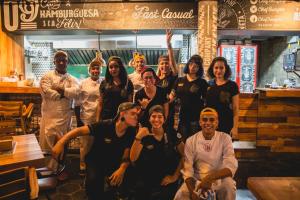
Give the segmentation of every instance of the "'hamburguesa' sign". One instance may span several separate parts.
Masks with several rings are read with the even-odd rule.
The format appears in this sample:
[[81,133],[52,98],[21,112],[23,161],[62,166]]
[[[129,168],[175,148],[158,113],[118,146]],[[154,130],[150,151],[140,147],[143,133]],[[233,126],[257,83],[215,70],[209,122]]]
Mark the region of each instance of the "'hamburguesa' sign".
[[[135,2],[117,3],[98,3],[94,0],[11,0],[18,3],[6,3],[10,0],[2,0],[2,8],[1,12],[2,16],[2,29],[10,32],[28,30],[66,30],[89,29],[110,30],[117,29],[122,30],[145,29],[198,29],[198,3],[188,2],[173,2],[169,3],[153,2],[147,2],[139,3]],[[218,0],[218,29],[235,29],[268,30],[283,30],[300,31],[300,4],[299,0]]]
[[195,29],[197,26],[197,4],[193,3],[98,3],[80,2],[74,3],[70,0],[63,1],[55,0],[29,0],[16,3],[7,3],[2,4],[3,29],[11,32],[15,31],[53,29],[99,29],[103,30],[122,29],[130,30],[131,29],[165,29],[169,28],[180,29]]

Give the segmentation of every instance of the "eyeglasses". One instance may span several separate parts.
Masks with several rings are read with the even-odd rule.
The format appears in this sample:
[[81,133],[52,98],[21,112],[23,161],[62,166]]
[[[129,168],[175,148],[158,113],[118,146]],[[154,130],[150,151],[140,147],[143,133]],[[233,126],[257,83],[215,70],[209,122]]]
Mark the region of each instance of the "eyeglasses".
[[211,117],[204,117],[200,119],[204,122],[209,122],[207,121],[211,122],[215,122],[215,118]]

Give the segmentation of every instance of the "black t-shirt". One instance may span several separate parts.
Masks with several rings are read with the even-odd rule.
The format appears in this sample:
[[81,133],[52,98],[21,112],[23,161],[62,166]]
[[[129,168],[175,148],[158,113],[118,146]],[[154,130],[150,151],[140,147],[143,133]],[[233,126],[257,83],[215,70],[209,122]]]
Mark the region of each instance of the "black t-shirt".
[[[166,103],[167,103],[166,93],[165,89],[161,88],[162,87],[157,86],[156,93],[152,100],[149,103],[143,113],[140,119],[140,123],[144,126],[149,127],[149,110],[152,106],[156,105],[160,105],[162,106]],[[146,94],[144,87],[135,94],[135,98],[134,101],[135,103],[140,105],[139,100],[146,99],[150,99]]]
[[177,146],[182,140],[181,135],[173,130],[171,133],[165,133],[161,141],[158,141],[153,135],[149,135],[142,138],[141,143],[143,146],[142,150],[138,159],[136,162],[136,166],[138,170],[139,175],[147,184],[158,185],[166,175],[172,175],[175,171],[180,161],[180,155],[177,150]]
[[158,80],[157,85],[161,87],[166,89],[167,94],[170,94],[171,91],[175,82],[178,77],[178,75],[174,76],[173,77],[173,72],[171,72],[171,74],[162,79],[159,79],[159,82]]
[[189,82],[186,76],[185,77],[181,77],[176,80],[174,84],[173,90],[175,93],[177,98],[179,98],[181,106],[180,110],[180,114],[179,116],[180,120],[184,122],[199,121],[199,119],[200,113],[204,106],[208,84],[207,83],[205,79],[199,78],[195,80]]
[[123,153],[126,148],[130,148],[133,142],[137,130],[133,127],[128,127],[124,135],[120,137],[117,136],[115,128],[115,120],[104,120],[94,124],[88,126],[90,130],[90,135],[94,136],[94,142],[89,152],[86,157],[86,161],[95,163],[98,166],[102,168],[103,166],[104,174],[109,175],[117,169],[118,169],[122,161]]
[[103,102],[101,115],[101,119],[109,119],[114,118],[117,112],[118,107],[121,103],[126,102],[128,101],[128,97],[133,94],[133,86],[132,82],[128,79],[128,84],[123,87],[120,85],[111,84],[109,83],[105,80],[103,80],[100,85],[100,95],[102,96]]
[[224,132],[229,133],[233,126],[233,114],[232,101],[232,97],[238,94],[239,94],[239,92],[238,85],[234,82],[230,80],[228,80],[225,84],[221,85],[216,85],[215,81],[214,80],[209,82],[210,85],[207,92],[206,102],[206,106],[214,108],[218,113],[219,117],[219,121],[218,130]]

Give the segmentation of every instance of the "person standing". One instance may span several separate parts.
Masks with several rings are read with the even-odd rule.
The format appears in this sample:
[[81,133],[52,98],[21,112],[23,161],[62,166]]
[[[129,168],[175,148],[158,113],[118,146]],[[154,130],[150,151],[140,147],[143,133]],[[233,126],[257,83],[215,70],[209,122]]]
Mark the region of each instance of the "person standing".
[[231,71],[226,59],[223,57],[217,57],[213,59],[208,70],[208,74],[210,78],[206,101],[206,106],[216,109],[219,115],[219,125],[217,130],[230,134],[234,138],[238,138],[238,132],[239,110],[239,91],[238,86],[235,82],[230,80]]
[[97,114],[97,121],[107,119],[111,119],[116,115],[118,107],[121,103],[126,102],[133,102],[133,86],[132,82],[128,78],[127,73],[121,58],[116,56],[113,56],[109,58],[106,70],[105,79],[101,82],[100,87],[100,93],[99,104]]
[[[158,71],[157,76],[158,74],[158,80],[157,85],[165,89],[167,94],[167,96],[168,100],[172,89],[175,82],[178,77],[178,71],[174,57],[173,49],[172,48],[171,41],[173,34],[170,30],[166,30],[166,37],[168,49],[168,55],[161,55],[158,60]],[[171,102],[169,102],[169,113],[168,118],[166,122],[169,129],[173,129],[174,127],[175,104],[175,101]]]
[[178,78],[175,82],[172,91],[170,95],[170,100],[173,101],[176,97],[180,101],[179,124],[178,131],[181,133],[185,140],[192,135],[200,130],[199,123],[199,115],[204,106],[208,84],[203,78],[203,62],[202,58],[198,55],[193,55],[188,62],[184,68],[184,72],[186,76]]
[[162,88],[158,86],[156,86],[157,76],[155,72],[152,68],[148,67],[140,74],[143,79],[145,87],[139,90],[135,95],[134,102],[139,105],[141,106],[140,119],[140,123],[145,127],[149,127],[149,110],[152,106],[156,105],[160,105],[163,106],[164,111],[166,119],[168,116],[169,106],[165,89]]
[[[99,103],[100,93],[99,94],[100,81],[99,77],[101,73],[101,68],[105,62],[102,58],[100,53],[96,52],[96,58],[92,60],[92,61],[89,65],[88,70],[90,77],[87,78],[81,81],[79,88],[79,92],[78,96],[76,100],[75,112],[77,123],[77,127],[80,127],[86,125],[92,124],[96,122],[97,108]],[[81,136],[80,139],[80,174],[84,174],[86,168],[84,160],[85,156],[89,151],[93,141],[93,136]]]
[[147,67],[145,66],[146,60],[145,56],[142,54],[138,52],[134,52],[133,55],[133,61],[132,63],[134,67],[134,72],[128,75],[128,78],[132,81],[134,88],[135,93],[137,91],[143,87],[144,87],[144,83],[142,78],[141,75],[142,71],[146,69]]
[[[44,75],[41,79],[40,84],[40,88],[42,99],[41,112],[40,135],[40,143],[42,150],[46,152],[50,152],[56,141],[60,138],[67,132],[71,129],[71,119],[73,111],[72,106],[78,92],[78,85],[77,81],[74,77],[67,73],[67,69],[68,57],[67,53],[63,51],[57,51],[54,56],[55,70],[50,71]],[[48,163],[48,167],[57,173],[58,167],[58,163],[53,159]]]

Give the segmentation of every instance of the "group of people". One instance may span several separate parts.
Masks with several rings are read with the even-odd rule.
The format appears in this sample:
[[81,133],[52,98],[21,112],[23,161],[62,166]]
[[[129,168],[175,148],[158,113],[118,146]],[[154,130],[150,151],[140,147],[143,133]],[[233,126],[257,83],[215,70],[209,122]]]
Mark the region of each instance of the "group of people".
[[[85,171],[86,177],[86,191],[89,199],[147,199],[151,200],[184,199],[203,199],[215,195],[220,199],[235,199],[235,186],[233,177],[237,168],[231,137],[237,136],[239,91],[236,83],[230,80],[230,68],[225,58],[217,57],[213,60],[208,70],[208,74],[211,79],[208,83],[203,77],[204,72],[202,58],[198,55],[193,55],[184,68],[185,77],[178,77],[178,71],[171,46],[172,32],[167,30],[166,35],[168,55],[159,56],[157,72],[146,64],[145,56],[136,52],[133,57],[134,73],[128,76],[121,58],[114,56],[108,59],[104,81],[99,79],[101,69],[105,62],[99,54],[89,65],[89,71],[90,77],[78,83],[67,71],[68,54],[59,50],[54,56],[55,70],[48,73],[41,79],[42,111],[40,142],[43,149],[51,151],[54,159],[49,163],[49,167],[56,171],[63,161],[68,141],[73,138],[81,136],[80,160],[80,169]],[[74,101],[78,129],[70,129]],[[179,128],[174,130],[175,105],[179,105]]]

